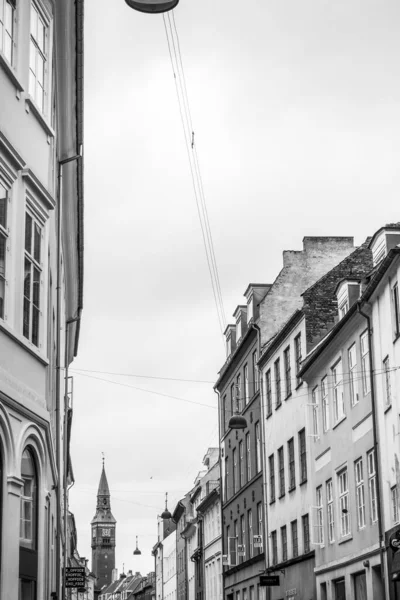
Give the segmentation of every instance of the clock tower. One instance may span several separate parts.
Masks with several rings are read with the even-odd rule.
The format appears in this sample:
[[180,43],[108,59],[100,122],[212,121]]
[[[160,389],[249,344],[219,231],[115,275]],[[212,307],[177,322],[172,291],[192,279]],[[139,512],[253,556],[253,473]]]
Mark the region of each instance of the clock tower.
[[97,577],[95,589],[99,590],[105,585],[109,585],[112,581],[112,571],[115,567],[116,526],[116,521],[111,512],[110,495],[109,489],[104,466],[104,458],[97,496],[97,502],[96,513],[91,523],[92,570]]

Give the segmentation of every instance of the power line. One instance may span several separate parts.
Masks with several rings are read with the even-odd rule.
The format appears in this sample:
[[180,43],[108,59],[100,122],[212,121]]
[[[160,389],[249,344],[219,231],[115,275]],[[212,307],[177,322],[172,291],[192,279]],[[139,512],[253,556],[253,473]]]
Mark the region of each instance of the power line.
[[[168,13],[168,27],[163,13],[163,20],[172,70],[174,78],[181,120],[189,163],[193,187],[197,209],[211,282],[214,299],[222,335],[226,326],[226,321],[218,272],[205,199],[204,192],[202,185],[198,161],[194,152],[194,134],[186,85],[178,35],[175,21],[173,16],[174,30]],[[192,147],[192,156],[190,151]],[[170,36],[168,32],[169,26]]]
[[190,400],[159,392],[126,384],[105,379],[90,375],[86,373],[75,373],[79,376],[85,377],[108,383],[121,386],[156,395],[185,402],[202,406],[213,409],[216,409],[216,407],[211,405],[202,403],[195,401]]
[[194,383],[202,383],[213,384],[214,382],[210,380],[200,380],[179,378],[163,377],[158,376],[142,375],[135,374],[129,373],[124,373],[104,371],[98,370],[88,369],[74,368],[70,368],[69,371],[72,372],[82,372],[104,374],[109,375],[129,377],[148,379],[167,381],[172,381]]

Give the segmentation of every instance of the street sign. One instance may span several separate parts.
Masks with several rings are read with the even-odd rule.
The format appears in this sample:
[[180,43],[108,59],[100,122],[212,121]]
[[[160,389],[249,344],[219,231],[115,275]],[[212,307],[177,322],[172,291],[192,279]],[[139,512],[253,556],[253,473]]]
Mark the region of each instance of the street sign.
[[278,586],[280,585],[279,576],[280,575],[261,575],[260,578],[260,586]]
[[85,567],[67,567],[65,570],[65,588],[85,588]]
[[238,546],[238,556],[240,556],[244,557],[245,555],[245,546],[240,544]]
[[254,548],[262,548],[263,545],[262,540],[262,535],[254,535],[253,538],[253,544]]

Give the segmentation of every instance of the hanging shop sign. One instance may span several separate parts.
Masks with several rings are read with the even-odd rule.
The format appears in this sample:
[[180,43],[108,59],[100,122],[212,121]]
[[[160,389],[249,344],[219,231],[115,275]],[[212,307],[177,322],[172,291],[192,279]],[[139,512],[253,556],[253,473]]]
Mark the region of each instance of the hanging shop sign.
[[279,575],[260,575],[260,586],[280,586]]
[[239,544],[238,547],[238,556],[243,556],[244,558],[245,554],[245,546],[241,544]]
[[393,551],[395,552],[399,550],[400,550],[400,529],[393,534],[392,535],[390,538],[389,544]]
[[253,544],[254,548],[262,548],[263,544],[262,539],[262,535],[254,535],[253,538]]
[[175,8],[180,0],[125,0],[128,5],[135,10],[146,13],[163,13],[171,10]]

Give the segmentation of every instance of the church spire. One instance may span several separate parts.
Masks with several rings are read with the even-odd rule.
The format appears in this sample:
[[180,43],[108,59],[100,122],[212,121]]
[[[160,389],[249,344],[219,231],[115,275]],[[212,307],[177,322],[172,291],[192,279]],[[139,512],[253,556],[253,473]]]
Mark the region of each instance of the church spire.
[[97,496],[110,496],[109,488],[107,478],[106,476],[104,463],[105,463],[104,453],[103,452],[102,465],[102,471],[98,489],[98,493]]

